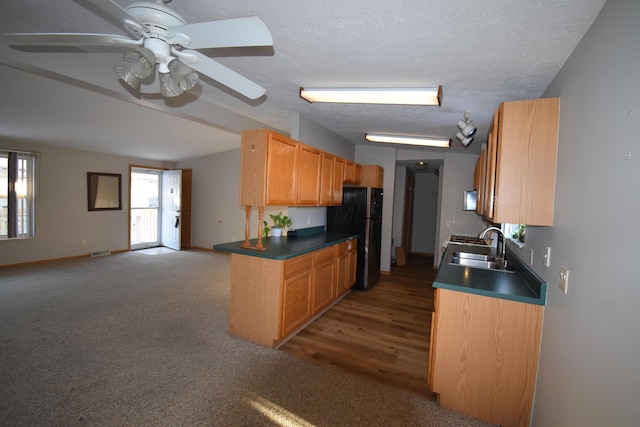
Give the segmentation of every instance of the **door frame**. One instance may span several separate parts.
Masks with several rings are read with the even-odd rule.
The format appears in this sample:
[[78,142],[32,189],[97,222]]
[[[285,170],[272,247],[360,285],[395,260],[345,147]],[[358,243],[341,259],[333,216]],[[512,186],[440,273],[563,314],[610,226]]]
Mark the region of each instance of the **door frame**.
[[[191,214],[192,194],[192,168],[178,168],[175,170],[181,170],[183,175],[182,184],[182,211],[181,226],[181,248],[191,248],[191,224],[192,218]],[[134,168],[154,170],[161,171],[165,171],[170,169],[154,166],[149,166],[137,164],[129,164],[129,172],[128,177],[129,185],[127,209],[128,213],[127,227],[128,231],[127,238],[127,245],[128,251],[131,251],[131,174]]]

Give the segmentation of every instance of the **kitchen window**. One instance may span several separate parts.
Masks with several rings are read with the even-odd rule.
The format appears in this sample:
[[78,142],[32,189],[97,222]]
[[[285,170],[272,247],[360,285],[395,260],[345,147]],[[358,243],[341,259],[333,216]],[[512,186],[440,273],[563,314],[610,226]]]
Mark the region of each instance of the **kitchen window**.
[[33,237],[35,230],[35,170],[37,153],[23,152],[0,149],[0,239],[23,238]]

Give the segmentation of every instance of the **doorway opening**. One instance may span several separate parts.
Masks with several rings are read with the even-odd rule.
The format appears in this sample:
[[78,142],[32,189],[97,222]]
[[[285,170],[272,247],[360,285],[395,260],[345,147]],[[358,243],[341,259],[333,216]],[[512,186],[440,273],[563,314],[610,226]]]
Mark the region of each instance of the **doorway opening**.
[[162,170],[156,170],[133,167],[130,174],[130,250],[136,250],[161,246],[160,236],[161,230],[161,215],[159,215],[160,200],[162,179]]
[[130,239],[129,244],[130,250],[135,250],[160,247],[165,247],[177,250],[184,248],[191,248],[191,197],[192,169],[170,170],[164,170],[130,165],[130,196],[129,211],[130,215],[129,232]]

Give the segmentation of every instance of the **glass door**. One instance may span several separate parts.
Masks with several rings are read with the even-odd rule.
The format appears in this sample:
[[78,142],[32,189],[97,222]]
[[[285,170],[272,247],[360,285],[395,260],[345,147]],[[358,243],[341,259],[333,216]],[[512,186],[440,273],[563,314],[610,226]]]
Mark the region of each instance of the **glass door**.
[[160,198],[162,183],[162,171],[138,168],[132,168],[131,173],[131,195],[130,210],[131,214],[130,235],[130,244],[131,250],[160,246],[160,225],[159,216]]

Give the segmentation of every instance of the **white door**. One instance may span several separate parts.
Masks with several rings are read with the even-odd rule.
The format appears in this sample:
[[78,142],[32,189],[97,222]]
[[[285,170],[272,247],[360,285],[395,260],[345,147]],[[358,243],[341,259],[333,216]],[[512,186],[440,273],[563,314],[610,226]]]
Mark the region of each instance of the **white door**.
[[178,170],[162,171],[162,220],[161,241],[162,245],[175,250],[181,250],[181,216],[180,212],[181,206],[181,190],[182,172]]

